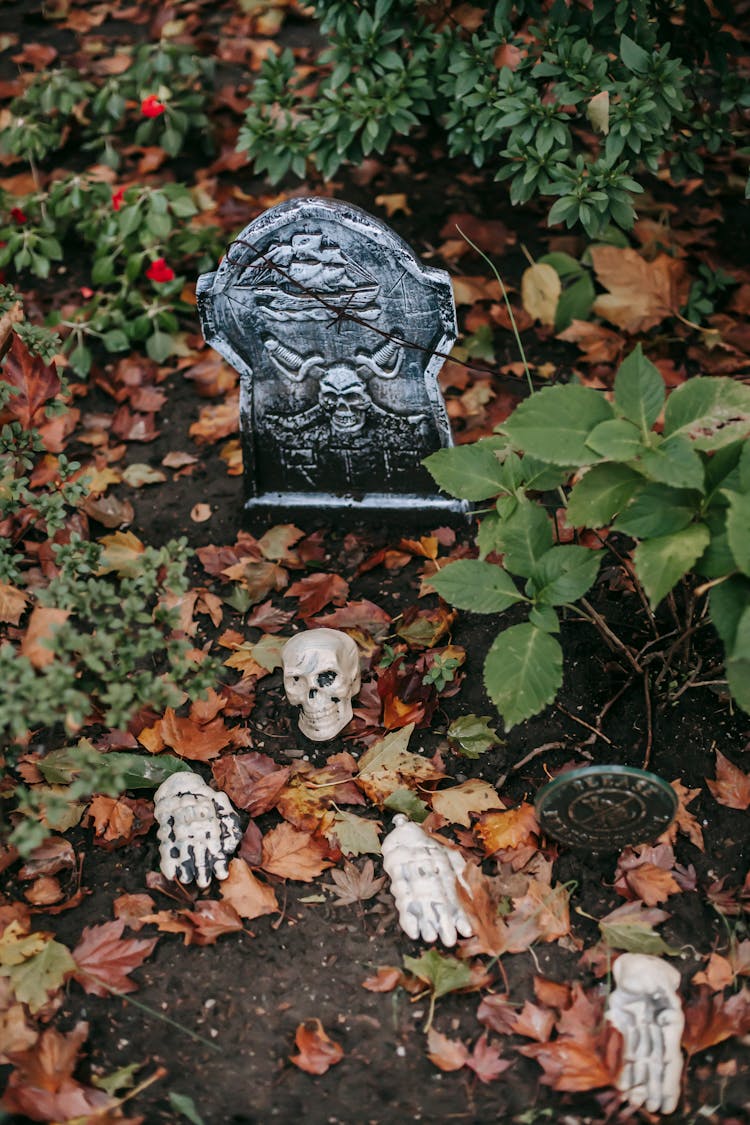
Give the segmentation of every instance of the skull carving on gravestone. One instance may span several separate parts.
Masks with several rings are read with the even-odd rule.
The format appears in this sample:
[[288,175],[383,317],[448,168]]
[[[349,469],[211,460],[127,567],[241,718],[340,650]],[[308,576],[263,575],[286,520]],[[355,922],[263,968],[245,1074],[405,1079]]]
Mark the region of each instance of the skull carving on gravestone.
[[360,689],[359,653],[356,643],[348,634],[332,629],[320,628],[299,634],[288,641],[283,651],[284,688],[289,702],[300,708],[299,727],[304,735],[314,741],[325,741],[331,739],[343,729],[352,718],[352,698]]
[[319,388],[319,405],[328,418],[333,432],[342,435],[348,435],[360,432],[365,427],[368,407],[372,407],[372,400],[364,380],[351,368],[344,364],[338,364],[330,369],[321,380]]

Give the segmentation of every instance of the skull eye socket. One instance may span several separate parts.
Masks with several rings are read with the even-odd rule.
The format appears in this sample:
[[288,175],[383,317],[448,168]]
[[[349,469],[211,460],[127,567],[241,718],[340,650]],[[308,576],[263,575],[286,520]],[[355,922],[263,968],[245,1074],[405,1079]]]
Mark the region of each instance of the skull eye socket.
[[336,679],[338,673],[334,670],[329,670],[319,674],[316,678],[318,686],[321,688],[329,687]]

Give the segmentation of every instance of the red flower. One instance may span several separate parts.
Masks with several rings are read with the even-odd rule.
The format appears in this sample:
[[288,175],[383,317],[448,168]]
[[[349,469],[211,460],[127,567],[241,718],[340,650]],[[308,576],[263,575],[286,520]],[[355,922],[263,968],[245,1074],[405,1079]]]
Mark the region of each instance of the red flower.
[[121,187],[112,193],[111,201],[113,210],[115,211],[119,211],[123,205],[125,188]]
[[153,93],[142,100],[141,105],[141,114],[149,118],[154,118],[164,114],[166,107]]
[[13,207],[10,212],[11,216],[17,223],[22,224],[27,222],[28,218],[26,214],[18,207]]
[[169,282],[175,278],[175,274],[172,268],[168,266],[164,258],[160,258],[153,261],[146,270],[146,277],[151,280],[158,283]]
[[79,289],[81,294],[84,298],[88,300],[94,296],[94,290],[88,287],[84,286]]

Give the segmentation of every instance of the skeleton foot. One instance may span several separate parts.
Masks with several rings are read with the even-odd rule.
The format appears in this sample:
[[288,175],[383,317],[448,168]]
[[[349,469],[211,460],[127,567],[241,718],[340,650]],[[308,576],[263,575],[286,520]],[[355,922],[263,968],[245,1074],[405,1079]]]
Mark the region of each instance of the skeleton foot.
[[157,790],[155,796],[155,815],[158,825],[161,870],[167,879],[175,879],[186,884],[195,881],[201,889],[208,887],[212,878],[225,879],[228,874],[227,862],[238,846],[242,836],[238,817],[226,794],[212,790],[199,775],[191,772],[181,772],[172,775]]
[[622,1034],[624,1042],[624,1059],[617,1086],[634,1109],[643,1106],[650,1112],[673,1113],[679,1100],[682,1063],[680,1047],[684,1017],[677,989],[681,980],[676,969],[655,956],[625,953],[616,960],[613,971],[616,985],[608,1000],[607,1018]]
[[427,942],[439,940],[447,947],[455,945],[458,936],[472,936],[471,924],[458,902],[456,883],[461,880],[464,862],[460,853],[435,841],[415,823],[411,822],[401,813],[394,817],[394,828],[386,838],[382,846],[383,866],[391,881],[391,892],[395,900],[401,927],[413,941],[420,937]]

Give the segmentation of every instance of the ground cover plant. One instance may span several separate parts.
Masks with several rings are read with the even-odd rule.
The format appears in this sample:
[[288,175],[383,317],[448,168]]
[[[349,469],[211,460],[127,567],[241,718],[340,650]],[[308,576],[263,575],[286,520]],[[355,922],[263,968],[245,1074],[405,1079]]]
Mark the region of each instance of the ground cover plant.
[[[4,831],[0,853],[0,1061],[7,1121],[201,1122],[463,1120],[612,1122],[655,1119],[628,1109],[616,1091],[617,1037],[602,1020],[612,961],[622,950],[657,953],[680,969],[686,1070],[675,1122],[741,1123],[747,1112],[750,950],[747,859],[750,603],[748,237],[743,205],[748,159],[731,145],[742,124],[748,62],[741,13],[696,5],[313,4],[194,0],[179,4],[58,1],[0,7],[0,81],[4,136],[0,173],[0,648]],[[437,482],[479,509],[467,527],[334,528],[320,521],[242,527],[237,375],[199,338],[193,284],[251,218],[299,192],[345,198],[388,220],[425,261],[451,271],[462,336],[440,375],[457,444],[429,460]],[[546,839],[534,817],[533,795],[550,778],[589,761],[646,765],[675,787],[677,821],[653,843],[595,856]],[[465,904],[476,933],[449,952],[408,940],[397,927],[379,848],[397,810],[458,845],[469,863]],[[200,893],[159,875],[152,791],[171,771],[196,769],[239,808],[244,836],[227,880]],[[346,630],[359,645],[364,679],[352,724],[327,748],[305,741],[283,696],[279,662],[286,638],[317,624]]]

